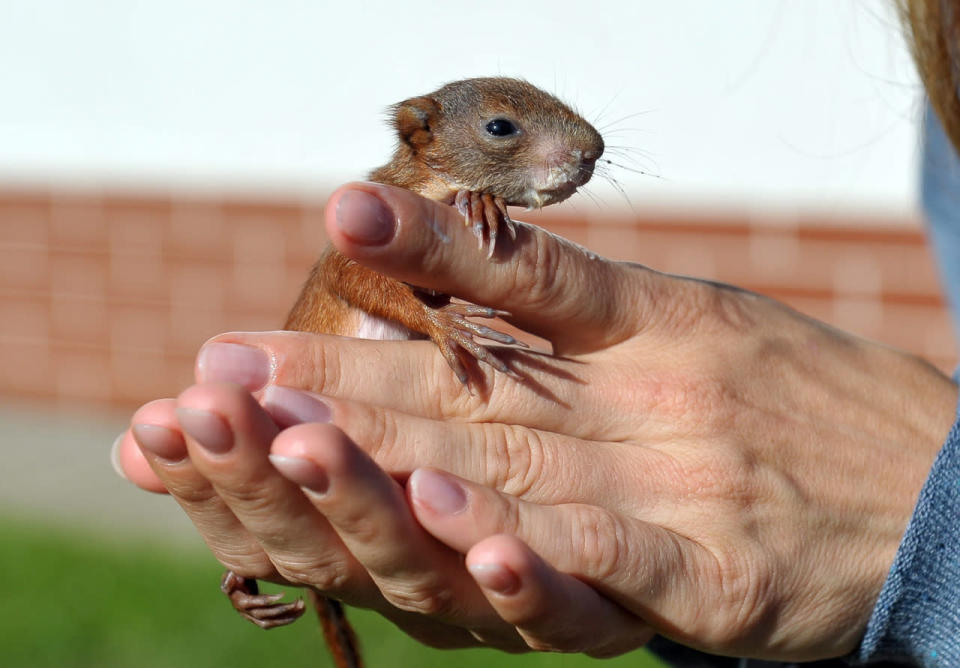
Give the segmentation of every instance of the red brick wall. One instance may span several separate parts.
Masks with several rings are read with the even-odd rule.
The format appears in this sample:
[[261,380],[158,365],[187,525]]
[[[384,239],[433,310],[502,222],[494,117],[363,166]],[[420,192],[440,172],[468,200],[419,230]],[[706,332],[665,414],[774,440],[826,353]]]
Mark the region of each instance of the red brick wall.
[[[192,379],[192,357],[203,340],[220,331],[275,328],[281,323],[309,267],[324,244],[320,203],[265,201],[238,197],[220,198],[81,194],[55,191],[16,192],[0,190],[0,394],[130,404],[175,393]],[[526,217],[607,256],[638,261],[664,271],[689,274],[735,283],[786,301],[802,311],[843,328],[921,354],[948,371],[957,361],[954,339],[919,224],[892,220],[844,220],[668,213],[625,215],[599,211],[577,219],[549,210]]]

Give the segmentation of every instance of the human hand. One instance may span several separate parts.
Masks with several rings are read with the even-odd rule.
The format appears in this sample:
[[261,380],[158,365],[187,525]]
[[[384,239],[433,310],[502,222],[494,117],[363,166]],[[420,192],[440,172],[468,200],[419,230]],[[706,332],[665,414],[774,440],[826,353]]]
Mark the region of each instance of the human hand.
[[[151,402],[135,413],[131,429],[122,436],[117,452],[118,465],[127,477],[147,490],[173,493],[218,558],[228,568],[247,577],[310,586],[353,604],[377,609],[412,635],[434,646],[449,647],[485,644],[512,651],[528,649],[514,628],[496,616],[462,566],[462,556],[439,545],[415,525],[397,482],[380,470],[337,429],[287,429],[278,435],[281,427],[300,422],[336,422],[336,416],[357,423],[348,405],[327,405],[274,384],[258,394],[262,407],[238,386],[261,389],[270,375],[268,358],[252,348],[226,343],[228,335],[205,347],[198,358],[197,375],[200,383],[173,399]],[[651,633],[642,621],[621,614],[623,628],[610,630],[608,643],[587,623],[578,634],[568,634],[563,640],[598,655],[618,654],[644,643]],[[573,595],[586,620],[599,608],[617,608],[574,578],[563,578],[546,601],[552,607],[569,603]],[[336,339],[343,349],[356,345],[354,366],[371,374],[365,379],[352,372],[345,382],[367,387],[383,380],[381,370],[364,363],[371,343]],[[302,355],[313,336],[279,332],[269,355],[275,359]],[[307,496],[326,516],[305,507],[304,493],[277,474],[276,468],[299,481],[308,489],[323,486],[326,492]],[[316,449],[311,464],[304,466],[302,440]],[[401,365],[417,361],[400,348],[396,361]],[[379,527],[377,535],[369,535],[369,524]],[[217,377],[240,385],[216,384]],[[291,455],[300,455],[299,461],[283,461]]]
[[[181,505],[218,559],[229,569],[246,577],[310,587],[355,605],[376,609],[411,635],[435,647],[473,646],[480,642],[465,630],[461,607],[468,612],[470,628],[485,636],[483,643],[514,650],[523,646],[513,629],[494,614],[463,569],[459,555],[437,543],[417,526],[405,504],[401,485],[380,470],[334,426],[330,408],[323,400],[276,385],[261,393],[262,406],[239,385],[213,382],[191,386],[176,399],[154,400],[137,411],[119,445],[127,472],[144,465],[151,467],[131,475],[140,486],[168,491]],[[428,589],[439,573],[460,575],[444,579],[443,597],[403,599],[408,588],[418,593]],[[201,354],[200,360],[217,368],[217,345]],[[304,440],[314,448],[310,463],[302,456]],[[238,357],[231,355],[229,373],[236,373]],[[280,470],[303,485],[303,490],[280,474]],[[291,423],[308,423],[280,430]]]
[[[429,345],[356,342],[298,335],[236,335],[219,338],[270,352],[269,383],[311,389],[325,396],[340,426],[387,471],[401,473],[425,465],[450,471],[481,486],[428,470],[415,471],[406,488],[418,519],[432,533],[462,553],[480,584],[512,582],[506,595],[482,587],[493,607],[537,648],[592,649],[590,634],[577,636],[578,647],[551,629],[598,629],[607,648],[629,646],[601,631],[645,637],[643,629],[615,619],[647,620],[666,635],[711,652],[783,658],[811,658],[842,654],[856,646],[924,478],[952,419],[957,387],[919,359],[843,335],[769,300],[728,287],[666,276],[633,265],[605,262],[528,226],[502,261],[478,264],[470,241],[458,239],[458,216],[409,194],[366,184],[338,192],[331,201],[329,229],[341,252],[395,277],[513,312],[517,324],[552,341],[559,356],[545,359],[520,352],[505,354],[527,382],[489,375],[486,395],[465,395]],[[362,190],[376,194],[400,219],[394,235],[378,245],[358,243],[374,218],[362,197],[344,196]],[[595,590],[619,604],[580,616],[575,601]],[[322,467],[320,439],[304,438],[299,456]],[[379,383],[360,372],[376,350]],[[568,605],[542,605],[558,589],[570,593]],[[432,233],[439,226],[457,241],[440,245]],[[457,513],[437,500],[462,499]],[[404,379],[403,394],[382,379]],[[570,574],[592,586],[572,589]],[[437,591],[453,588],[442,574]],[[408,224],[426,218],[431,225]]]

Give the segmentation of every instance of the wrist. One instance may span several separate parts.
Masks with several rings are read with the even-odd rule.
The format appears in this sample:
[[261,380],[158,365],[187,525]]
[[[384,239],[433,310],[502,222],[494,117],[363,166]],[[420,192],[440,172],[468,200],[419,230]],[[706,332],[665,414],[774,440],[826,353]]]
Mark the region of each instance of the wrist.
[[960,526],[956,523],[960,512],[960,489],[956,482],[960,477],[960,407],[957,408],[953,425],[920,493],[918,501],[866,629],[865,636],[853,658],[864,663],[883,659],[905,659],[925,665],[960,665],[960,622],[955,613],[955,603],[960,593]]

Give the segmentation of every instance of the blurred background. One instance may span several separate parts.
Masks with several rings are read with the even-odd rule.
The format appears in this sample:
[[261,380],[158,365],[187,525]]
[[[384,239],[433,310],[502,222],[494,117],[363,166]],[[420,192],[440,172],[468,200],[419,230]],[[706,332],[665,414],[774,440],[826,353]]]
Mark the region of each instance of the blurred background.
[[[613,164],[572,201],[518,218],[536,222],[609,257],[639,261],[661,270],[732,282],[774,297],[836,326],[922,355],[947,372],[957,363],[957,349],[916,205],[922,96],[890,2],[883,0],[680,1],[612,0],[519,3],[275,2],[0,0],[0,306],[0,438],[5,462],[0,484],[0,565],[14,589],[0,599],[0,662],[7,666],[257,665],[289,659],[296,665],[325,665],[324,649],[309,622],[266,634],[234,618],[216,588],[219,571],[172,502],[136,490],[112,474],[107,452],[134,407],[152,398],[174,395],[191,380],[193,355],[205,339],[221,331],[279,327],[309,267],[323,247],[322,212],[326,194],[387,160],[394,142],[382,112],[387,105],[466,76],[517,75],[566,99],[605,133]],[[448,661],[555,666],[593,663],[577,657],[506,657],[483,652],[452,654],[423,650],[369,615],[358,615],[372,665],[440,665]]]

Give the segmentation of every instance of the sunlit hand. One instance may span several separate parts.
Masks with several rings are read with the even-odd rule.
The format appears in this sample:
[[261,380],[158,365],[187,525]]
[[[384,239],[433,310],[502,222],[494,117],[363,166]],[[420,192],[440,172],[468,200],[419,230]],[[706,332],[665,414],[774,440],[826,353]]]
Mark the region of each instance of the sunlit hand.
[[[162,424],[172,435],[163,448],[151,448],[135,426],[147,459],[126,439],[119,450],[127,475],[144,487],[167,487],[184,505],[221,561],[245,575],[307,584],[390,615],[395,608],[422,613],[420,629],[439,623],[463,644],[474,637],[494,646],[615,653],[640,645],[650,636],[646,624],[681,642],[718,653],[796,659],[841,655],[858,643],[928,469],[953,419],[957,387],[919,359],[835,331],[770,300],[731,287],[659,274],[640,266],[605,261],[536,228],[521,226],[517,242],[504,244],[492,263],[480,258],[454,210],[395,189],[363,183],[338,190],[328,206],[328,230],[336,246],[348,256],[396,278],[512,312],[515,324],[552,342],[555,356],[501,350],[523,382],[481,368],[480,392],[466,393],[431,344],[373,342],[285,333],[222,335],[202,350],[197,378],[203,383],[180,396],[177,407],[212,412],[232,435],[228,453],[211,454],[168,402],[143,408],[133,423]],[[148,453],[166,448],[188,458],[172,465]],[[256,392],[272,421],[240,387],[212,383],[228,380]],[[324,494],[307,493],[320,479]]]

